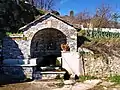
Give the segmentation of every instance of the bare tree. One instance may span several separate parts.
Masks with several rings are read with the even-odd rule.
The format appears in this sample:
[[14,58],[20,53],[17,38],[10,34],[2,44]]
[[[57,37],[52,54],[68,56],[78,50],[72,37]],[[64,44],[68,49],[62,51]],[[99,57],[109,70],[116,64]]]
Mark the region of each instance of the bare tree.
[[79,14],[76,15],[76,20],[80,22],[78,23],[81,24],[85,27],[89,27],[90,19],[91,18],[90,14],[87,10],[83,10],[85,11],[79,13]]
[[109,21],[111,17],[111,9],[109,5],[102,4],[101,7],[100,7],[96,9],[96,13],[92,19],[91,18],[91,22],[92,26],[97,28],[108,27],[109,25]]
[[[37,7],[37,8],[45,10],[52,10],[56,3],[56,0],[14,0],[18,3],[16,4],[19,4],[19,2],[25,2]],[[59,2],[58,0],[57,2]]]
[[[46,10],[52,10],[55,5],[55,0],[34,0],[34,4],[35,6],[41,9]],[[33,0],[32,0],[32,1],[33,1]]]
[[113,12],[112,19],[113,23],[115,28],[119,28],[118,21],[120,18],[120,14],[116,12],[114,14]]

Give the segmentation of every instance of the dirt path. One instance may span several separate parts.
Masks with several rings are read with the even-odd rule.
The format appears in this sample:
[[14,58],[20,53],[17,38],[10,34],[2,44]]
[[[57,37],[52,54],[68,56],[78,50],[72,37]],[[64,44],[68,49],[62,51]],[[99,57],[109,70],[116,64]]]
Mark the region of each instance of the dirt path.
[[100,80],[87,80],[82,83],[80,82],[75,82],[74,84],[74,82],[70,80],[64,81],[62,81],[58,80],[60,81],[54,80],[50,80],[46,81],[36,81],[26,82],[20,83],[6,84],[0,85],[0,90],[120,90],[120,85],[109,82],[104,81]]
[[65,81],[65,85],[63,87],[63,82],[59,81],[55,81],[57,80],[53,81],[34,81],[30,82],[18,83],[10,84],[2,85],[0,86],[0,90],[86,90],[92,88],[101,81],[99,80],[94,80],[88,81],[90,80],[83,82],[85,83],[80,83],[70,84],[73,82],[71,80]]

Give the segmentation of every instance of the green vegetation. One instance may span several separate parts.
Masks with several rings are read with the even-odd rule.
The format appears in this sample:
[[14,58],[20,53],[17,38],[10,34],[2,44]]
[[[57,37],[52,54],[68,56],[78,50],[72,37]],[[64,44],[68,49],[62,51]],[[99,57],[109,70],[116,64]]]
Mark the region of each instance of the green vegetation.
[[14,35],[23,34],[23,32],[11,33],[13,32],[6,32],[6,35],[10,36],[8,35]]
[[56,66],[61,66],[61,64],[59,60],[56,60]]
[[108,79],[109,81],[114,82],[117,84],[120,84],[120,75],[113,75],[115,76],[110,76]]
[[[106,69],[105,71],[109,73],[113,72],[111,70],[112,66],[111,65],[111,60],[113,60],[113,61],[120,58],[120,33],[105,32],[99,31],[101,30],[97,31],[93,31],[95,30],[89,32],[89,30],[82,30],[79,35],[81,34],[84,39],[84,37],[89,40],[91,41],[87,42],[89,41],[84,41],[84,42],[81,46],[81,48],[86,48],[92,51],[95,54],[92,54],[92,56],[94,59],[95,60],[99,60],[105,64],[106,65]],[[115,76],[113,77],[109,77],[112,78],[112,81],[116,81],[119,82],[120,80],[119,76]],[[85,56],[84,54],[83,59],[84,61]],[[104,73],[102,73],[102,76],[104,76]],[[102,67],[101,69],[103,69]]]
[[17,32],[19,28],[29,23],[34,20],[37,15],[41,15],[41,13],[36,9],[37,8],[29,4],[25,3],[21,1],[20,2],[18,5],[14,0],[2,0],[0,3],[0,19],[1,17],[0,22],[1,22],[0,25],[1,31],[6,32],[4,31],[11,32]]
[[116,32],[106,32],[99,30],[81,30],[79,33],[80,36],[85,36],[91,38],[119,38],[120,37],[120,33]]
[[82,82],[86,80],[97,79],[97,77],[93,76],[86,75],[84,76],[79,76],[79,81]]
[[39,10],[40,15],[44,15],[45,13],[45,11],[41,10]]
[[[85,41],[84,44],[83,43],[81,47],[86,48],[94,52],[94,55],[98,55],[103,57],[104,60],[106,60],[106,62],[110,62],[108,61],[108,57],[112,57],[111,58],[115,56],[119,58],[119,56],[114,54],[119,54],[120,50],[119,52],[120,44],[120,33],[106,32],[105,32],[98,30],[94,31],[94,30],[89,31],[91,30],[81,30],[78,35],[85,37],[89,40],[91,41],[89,42]],[[117,53],[114,53],[115,52]]]

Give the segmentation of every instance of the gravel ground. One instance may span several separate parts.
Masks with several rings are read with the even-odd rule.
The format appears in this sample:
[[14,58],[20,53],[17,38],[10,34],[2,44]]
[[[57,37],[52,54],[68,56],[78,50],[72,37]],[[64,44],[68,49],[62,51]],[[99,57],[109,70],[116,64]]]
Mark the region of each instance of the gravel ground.
[[5,85],[0,86],[0,90],[51,90],[51,88],[46,84],[34,84],[30,83],[32,84],[28,83],[19,83],[15,84],[11,84]]
[[52,81],[35,81],[25,82],[19,83],[5,84],[0,85],[0,90],[53,90],[53,89],[62,87],[63,84],[60,84],[63,82],[59,81],[53,80],[55,81],[50,80]]
[[60,81],[56,80],[50,80],[48,81],[49,80],[41,81],[32,81],[26,82],[28,81],[25,82],[17,80],[14,80],[12,76],[4,75],[5,74],[0,74],[0,90],[51,90],[62,86],[63,85],[61,81],[59,80]]
[[120,90],[120,84],[116,84],[111,82],[103,81],[102,83],[95,86],[94,88],[88,90]]
[[[14,81],[16,80],[13,80],[13,77],[6,75],[0,74],[0,90],[120,90],[120,85],[105,81],[102,81],[102,82],[98,80],[89,80],[82,83],[77,83],[73,85],[64,85],[62,81],[58,80],[53,80],[37,81],[21,82],[18,80]],[[64,80],[64,83],[71,83],[70,79],[69,81],[65,82]],[[99,83],[100,82],[102,83]]]

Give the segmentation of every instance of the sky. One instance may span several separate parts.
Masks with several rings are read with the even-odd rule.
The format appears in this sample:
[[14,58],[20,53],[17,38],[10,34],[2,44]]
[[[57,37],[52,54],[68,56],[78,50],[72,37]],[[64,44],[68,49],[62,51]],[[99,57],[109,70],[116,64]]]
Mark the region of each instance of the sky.
[[59,4],[57,5],[58,9],[57,9],[60,13],[62,15],[69,15],[69,13],[72,9],[73,10],[75,14],[79,14],[78,13],[83,11],[86,10],[91,13],[91,14],[95,12],[96,8],[101,6],[103,4],[109,5],[112,9],[112,10],[117,12],[120,11],[120,0],[61,0]]

